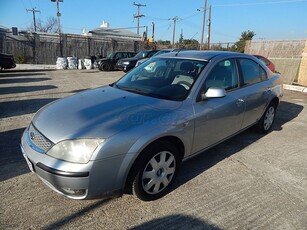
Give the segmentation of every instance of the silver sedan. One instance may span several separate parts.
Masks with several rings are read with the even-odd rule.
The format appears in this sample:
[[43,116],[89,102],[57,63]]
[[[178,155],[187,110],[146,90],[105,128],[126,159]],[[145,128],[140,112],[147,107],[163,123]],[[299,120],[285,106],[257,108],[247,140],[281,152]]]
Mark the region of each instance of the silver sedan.
[[131,71],[113,84],[82,92],[54,102],[39,110],[22,136],[21,143],[22,152],[32,172],[36,173],[42,181],[55,191],[73,199],[85,199],[104,196],[119,196],[125,193],[131,193],[143,200],[155,200],[166,194],[174,181],[182,161],[196,155],[253,126],[262,133],[269,132],[272,126],[279,100],[282,95],[282,79],[280,75],[272,72],[256,58],[246,54],[222,52],[179,51],[154,57]]

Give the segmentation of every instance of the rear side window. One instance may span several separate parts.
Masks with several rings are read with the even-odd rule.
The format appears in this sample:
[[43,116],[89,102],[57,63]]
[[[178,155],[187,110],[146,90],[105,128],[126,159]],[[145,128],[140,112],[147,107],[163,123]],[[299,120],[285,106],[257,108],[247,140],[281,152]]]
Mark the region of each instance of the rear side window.
[[258,57],[260,56],[256,57],[263,63],[267,66],[270,64],[267,60],[262,57]]
[[267,77],[266,73],[260,65],[252,60],[248,59],[239,59],[239,62],[241,67],[242,73],[243,85],[247,85],[256,83],[267,79]]

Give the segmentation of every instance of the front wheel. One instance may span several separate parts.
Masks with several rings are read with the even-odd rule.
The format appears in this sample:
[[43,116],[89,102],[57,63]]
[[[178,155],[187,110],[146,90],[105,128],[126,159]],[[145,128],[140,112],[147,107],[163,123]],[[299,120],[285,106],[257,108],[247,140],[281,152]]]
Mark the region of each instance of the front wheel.
[[172,144],[168,142],[164,141],[159,142],[155,143],[146,149],[141,157],[138,161],[137,167],[135,169],[135,174],[132,185],[132,193],[142,200],[145,201],[155,200],[163,196],[167,193],[177,174],[180,164],[181,160],[177,148]]
[[268,133],[272,127],[275,119],[276,112],[276,108],[277,106],[275,104],[271,103],[267,108],[265,112],[261,118],[256,126],[258,132],[263,133]]

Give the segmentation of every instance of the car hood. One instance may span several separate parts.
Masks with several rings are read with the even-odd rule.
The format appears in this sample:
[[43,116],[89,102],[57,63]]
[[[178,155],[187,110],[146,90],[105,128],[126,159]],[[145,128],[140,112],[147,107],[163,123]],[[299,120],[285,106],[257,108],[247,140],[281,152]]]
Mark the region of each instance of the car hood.
[[98,59],[98,61],[105,61],[110,59],[108,58],[100,58],[102,59]]
[[32,121],[35,127],[45,136],[54,143],[67,139],[86,138],[108,138],[119,132],[136,126],[165,115],[181,106],[182,102],[163,100],[133,93],[108,86],[85,91],[63,99],[58,100],[47,105],[37,112]]

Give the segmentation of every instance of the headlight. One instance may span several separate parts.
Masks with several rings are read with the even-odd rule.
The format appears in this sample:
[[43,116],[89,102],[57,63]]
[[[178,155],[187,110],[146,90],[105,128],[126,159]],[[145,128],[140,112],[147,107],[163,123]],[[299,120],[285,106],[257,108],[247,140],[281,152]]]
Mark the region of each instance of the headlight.
[[128,61],[123,62],[124,65],[129,65],[130,62]]
[[85,163],[89,162],[90,159],[95,150],[100,144],[104,142],[104,139],[78,139],[76,140],[68,140],[60,142],[53,146],[46,154],[55,158],[70,162],[77,163]]

